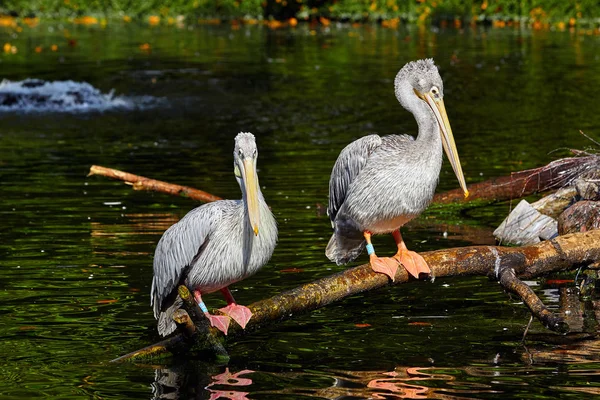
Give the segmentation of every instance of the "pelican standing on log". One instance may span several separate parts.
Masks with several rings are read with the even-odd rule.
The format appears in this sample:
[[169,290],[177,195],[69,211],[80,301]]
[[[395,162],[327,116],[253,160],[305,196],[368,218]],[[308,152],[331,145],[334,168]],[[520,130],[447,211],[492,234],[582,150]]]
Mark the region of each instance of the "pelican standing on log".
[[[254,274],[269,261],[277,242],[277,229],[276,222],[260,190],[256,168],[258,153],[254,136],[250,133],[240,133],[235,137],[234,160],[234,173],[242,192],[243,200],[222,200],[202,205],[192,210],[163,234],[156,248],[153,265],[154,273],[151,292],[151,301],[160,334],[164,336],[174,331],[176,326],[172,319],[173,313],[181,307],[182,301],[177,292],[178,285],[184,284],[193,291],[195,299],[212,325],[227,334],[231,316],[243,329],[252,315],[248,308],[235,303],[228,286]],[[219,310],[228,316],[210,314],[201,296],[219,290],[225,295],[228,306]]]
[[[373,271],[386,273],[393,281],[400,263],[417,279],[420,273],[430,274],[430,270],[424,259],[416,253],[408,250],[398,229],[425,210],[432,199],[437,185],[442,162],[442,146],[445,151],[466,197],[468,193],[455,144],[443,101],[443,82],[432,59],[426,59],[407,63],[398,73],[395,79],[395,94],[401,105],[413,114],[418,124],[418,135],[416,139],[408,135],[392,135],[381,137],[375,134],[363,137],[347,145],[341,152],[333,168],[330,180],[328,213],[334,232],[326,249],[326,257],[340,265],[353,261],[366,247]],[[377,257],[371,242],[371,235],[392,233],[398,248],[397,254],[392,257]]]

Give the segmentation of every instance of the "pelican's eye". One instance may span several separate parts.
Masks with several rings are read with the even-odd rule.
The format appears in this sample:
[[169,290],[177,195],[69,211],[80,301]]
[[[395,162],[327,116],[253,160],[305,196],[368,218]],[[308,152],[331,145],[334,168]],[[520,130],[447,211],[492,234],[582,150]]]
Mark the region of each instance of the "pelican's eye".
[[239,168],[237,164],[235,164],[234,167],[234,173],[237,178],[242,178],[240,169]]
[[440,95],[440,93],[439,89],[435,86],[433,86],[430,91],[434,98],[438,99]]
[[241,159],[243,159],[244,155],[242,149],[239,149],[238,154]]
[[257,154],[257,149],[254,149],[253,154],[253,156],[251,157],[256,158]]

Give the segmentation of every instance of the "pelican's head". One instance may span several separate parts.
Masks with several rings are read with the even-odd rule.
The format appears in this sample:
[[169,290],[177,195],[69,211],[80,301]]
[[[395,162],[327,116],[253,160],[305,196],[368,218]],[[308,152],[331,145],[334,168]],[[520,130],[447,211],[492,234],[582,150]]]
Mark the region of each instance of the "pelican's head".
[[432,59],[424,59],[407,63],[398,73],[395,80],[395,94],[400,103],[417,117],[424,107],[430,110],[429,116],[433,116],[439,126],[444,149],[466,197],[468,196],[468,192],[450,125],[443,100],[443,83],[437,68]]
[[259,190],[257,173],[256,168],[258,153],[254,135],[250,133],[241,132],[235,137],[234,158],[234,173],[243,193],[243,198],[246,205],[250,223],[255,235],[258,235],[259,229]]

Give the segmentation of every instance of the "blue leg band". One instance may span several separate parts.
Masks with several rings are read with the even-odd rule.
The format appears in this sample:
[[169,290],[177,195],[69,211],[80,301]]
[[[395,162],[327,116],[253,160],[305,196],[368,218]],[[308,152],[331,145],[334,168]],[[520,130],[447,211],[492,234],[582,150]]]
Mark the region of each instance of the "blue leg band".
[[199,306],[202,311],[202,312],[207,313],[208,313],[208,310],[204,302],[202,301],[199,303],[198,304]]
[[370,255],[374,253],[374,248],[372,244],[368,244],[367,243],[366,248],[368,255]]

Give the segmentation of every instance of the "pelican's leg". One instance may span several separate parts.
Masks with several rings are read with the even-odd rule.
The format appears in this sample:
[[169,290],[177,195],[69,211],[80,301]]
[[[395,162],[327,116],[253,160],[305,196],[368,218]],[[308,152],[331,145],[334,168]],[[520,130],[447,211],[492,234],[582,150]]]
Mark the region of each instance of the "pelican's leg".
[[253,315],[249,308],[241,305],[238,305],[227,287],[220,289],[225,298],[229,306],[219,309],[219,310],[230,317],[234,320],[243,328],[244,328],[252,316]]
[[371,267],[375,272],[384,273],[394,281],[395,277],[398,267],[398,262],[395,258],[387,257],[378,257],[375,253],[373,246],[371,242],[371,232],[366,231],[363,233],[365,239],[367,243],[366,248],[370,258]]
[[408,250],[403,240],[399,229],[392,233],[398,247],[398,251],[394,258],[403,265],[409,274],[418,279],[421,272],[430,276],[431,271],[424,258],[415,252]]
[[194,297],[197,303],[202,311],[206,317],[210,321],[210,325],[222,331],[226,336],[230,322],[230,318],[226,316],[215,315],[211,315],[201,297],[200,291],[194,289]]

